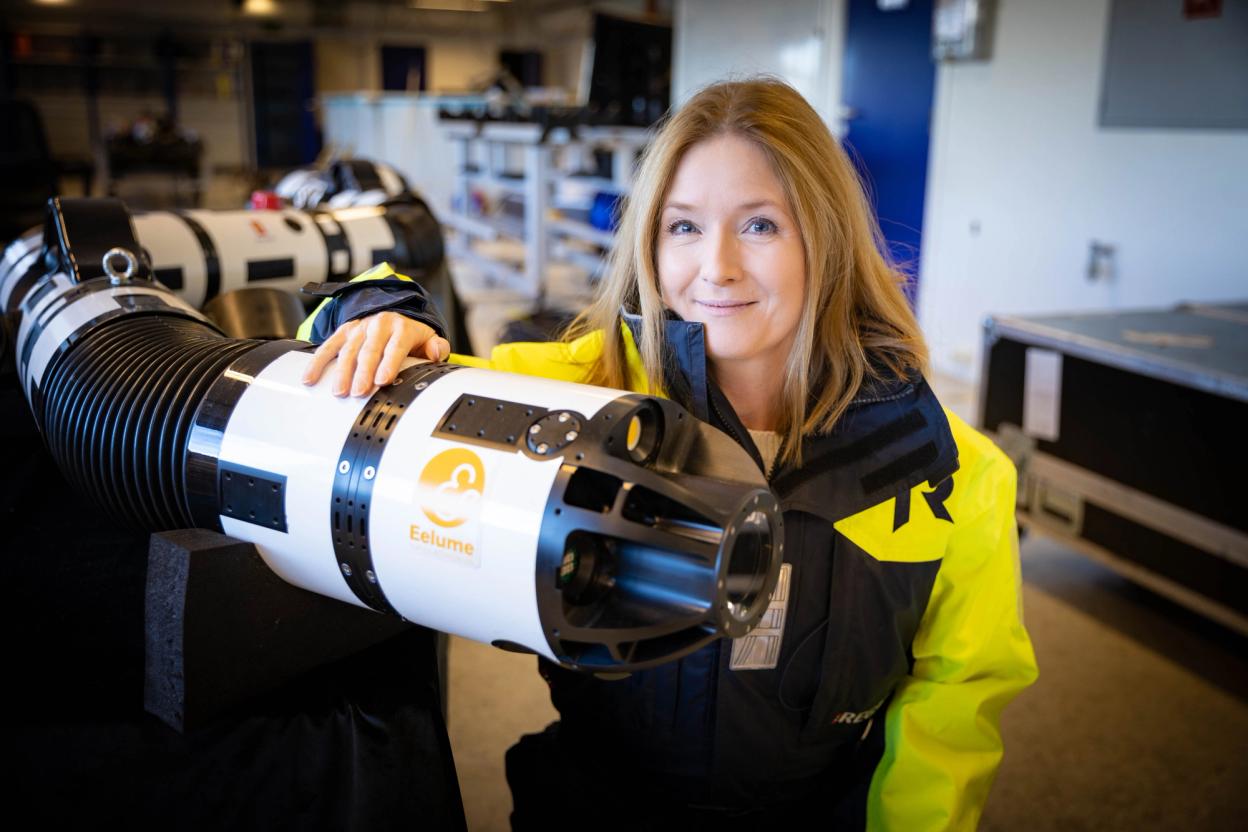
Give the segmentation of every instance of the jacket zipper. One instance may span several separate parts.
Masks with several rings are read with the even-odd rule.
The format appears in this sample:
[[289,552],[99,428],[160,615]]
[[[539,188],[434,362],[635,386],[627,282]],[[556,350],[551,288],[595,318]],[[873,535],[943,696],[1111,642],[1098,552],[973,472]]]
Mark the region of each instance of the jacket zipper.
[[[746,445],[731,423],[727,420],[717,406],[713,395],[708,391],[707,398],[711,409],[720,421],[727,433],[736,441],[738,445],[747,450]],[[771,478],[767,475],[766,466],[760,466],[760,470],[764,473],[765,480],[770,484]],[[756,464],[761,460],[755,460]]]
[[[724,651],[724,639],[716,639],[714,645],[715,653],[714,664],[715,668],[714,683],[710,685],[708,693],[710,701],[708,710],[711,715],[711,740],[709,744],[709,750],[713,758],[716,748],[716,739],[718,735],[718,691],[722,675],[725,671],[724,664],[731,659],[731,650],[726,658]],[[746,450],[746,445],[729,420],[725,417],[716,404],[714,395],[709,389],[706,394],[711,410],[727,432],[740,447]],[[770,486],[770,479],[764,466],[763,469],[764,476]]]

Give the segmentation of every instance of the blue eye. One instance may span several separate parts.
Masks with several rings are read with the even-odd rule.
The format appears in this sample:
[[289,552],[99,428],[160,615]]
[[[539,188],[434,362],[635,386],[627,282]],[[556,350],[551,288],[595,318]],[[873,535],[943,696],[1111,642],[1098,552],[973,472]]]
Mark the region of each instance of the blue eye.
[[689,220],[676,220],[667,227],[668,234],[677,235],[693,233],[696,229],[694,225]]
[[770,234],[775,233],[778,229],[775,223],[768,219],[759,217],[751,220],[748,225],[748,229],[751,233],[760,234]]

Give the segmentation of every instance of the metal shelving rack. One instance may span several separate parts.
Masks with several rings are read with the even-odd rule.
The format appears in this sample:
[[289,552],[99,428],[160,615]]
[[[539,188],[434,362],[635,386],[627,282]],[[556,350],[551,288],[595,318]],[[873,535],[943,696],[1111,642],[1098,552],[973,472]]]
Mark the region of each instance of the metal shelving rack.
[[[447,253],[480,271],[499,287],[539,301],[545,291],[547,267],[554,262],[570,263],[594,275],[600,268],[613,242],[614,233],[596,228],[584,220],[569,216],[551,217],[553,187],[566,177],[602,191],[629,192],[636,156],[650,137],[645,129],[625,127],[547,128],[537,123],[487,122],[449,119],[442,122],[444,133],[457,144],[457,182],[452,211],[442,220],[453,232]],[[559,169],[563,154],[588,147],[612,152],[612,178],[566,174]],[[523,220],[475,215],[472,211],[474,186],[523,197]],[[502,239],[516,240],[524,245],[524,261],[520,268],[475,250],[476,241],[494,241]],[[590,244],[600,250],[598,256],[578,248],[577,242]]]

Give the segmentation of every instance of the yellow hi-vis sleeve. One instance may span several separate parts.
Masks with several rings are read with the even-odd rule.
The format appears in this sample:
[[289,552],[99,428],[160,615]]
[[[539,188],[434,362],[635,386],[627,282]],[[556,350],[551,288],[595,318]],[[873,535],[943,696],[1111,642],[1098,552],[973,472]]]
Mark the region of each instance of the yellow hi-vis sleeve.
[[[446,359],[455,364],[576,382],[584,382],[601,353],[603,336],[601,332],[594,332],[569,342],[523,342],[502,344],[494,347],[489,358],[453,353]],[[621,322],[630,390],[643,393],[651,392],[631,330]],[[351,282],[375,279],[394,278],[411,281],[410,277],[396,272],[386,263],[382,263],[352,278]],[[310,340],[315,322],[331,299],[325,298],[299,327],[295,337],[301,340]],[[654,390],[653,395],[665,395],[662,390]]]
[[868,798],[868,830],[970,830],[976,827],[1003,752],[999,726],[1002,708],[1038,676],[1034,653],[1023,624],[1015,506],[1016,476],[1012,463],[990,442],[953,417],[954,429],[973,498],[961,504],[971,519],[955,523],[923,620],[913,642],[913,671],[898,685],[885,716],[885,751],[873,777]]
[[[522,342],[502,344],[494,347],[489,358],[452,354],[448,360],[462,365],[582,383],[589,375],[602,349],[602,334],[600,330],[567,342]],[[628,367],[629,390],[647,394],[650,390],[632,334],[627,326],[622,325],[626,363]],[[660,389],[655,395],[665,395]]]

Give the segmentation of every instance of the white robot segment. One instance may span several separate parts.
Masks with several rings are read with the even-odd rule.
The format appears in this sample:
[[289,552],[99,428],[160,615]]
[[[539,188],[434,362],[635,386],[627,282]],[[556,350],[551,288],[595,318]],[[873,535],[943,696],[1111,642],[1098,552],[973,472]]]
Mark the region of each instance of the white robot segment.
[[34,417],[67,479],[125,521],[154,530],[194,526],[216,528],[253,543],[271,568],[287,581],[315,592],[505,648],[533,651],[570,667],[601,671],[629,670],[675,659],[718,637],[742,635],[761,618],[778,575],[783,532],[780,510],[757,467],[736,444],[669,401],[642,395],[447,364],[409,363],[396,383],[366,399],[336,399],[327,382],[308,388],[299,380],[312,354],[305,342],[233,340],[224,336],[146,272],[121,204],[57,205],[48,238],[67,248],[67,214],[87,210],[97,234],[75,228],[75,256],[51,246],[42,259],[55,269],[32,285],[20,304],[16,350]]
[[398,171],[386,164],[363,159],[335,159],[324,167],[295,170],[283,177],[274,187],[274,192],[294,207],[308,209],[324,205],[333,208],[379,205],[411,194],[410,186]]
[[[218,295],[244,288],[260,286],[294,292],[306,283],[344,281],[383,261],[417,271],[439,267],[443,259],[441,235],[436,220],[419,199],[387,205],[349,207],[336,210],[220,211],[154,211],[132,215],[133,233],[152,270],[152,276],[197,309]],[[9,245],[0,261],[0,306],[10,316],[45,270],[38,257],[43,245],[42,231],[31,231]]]

